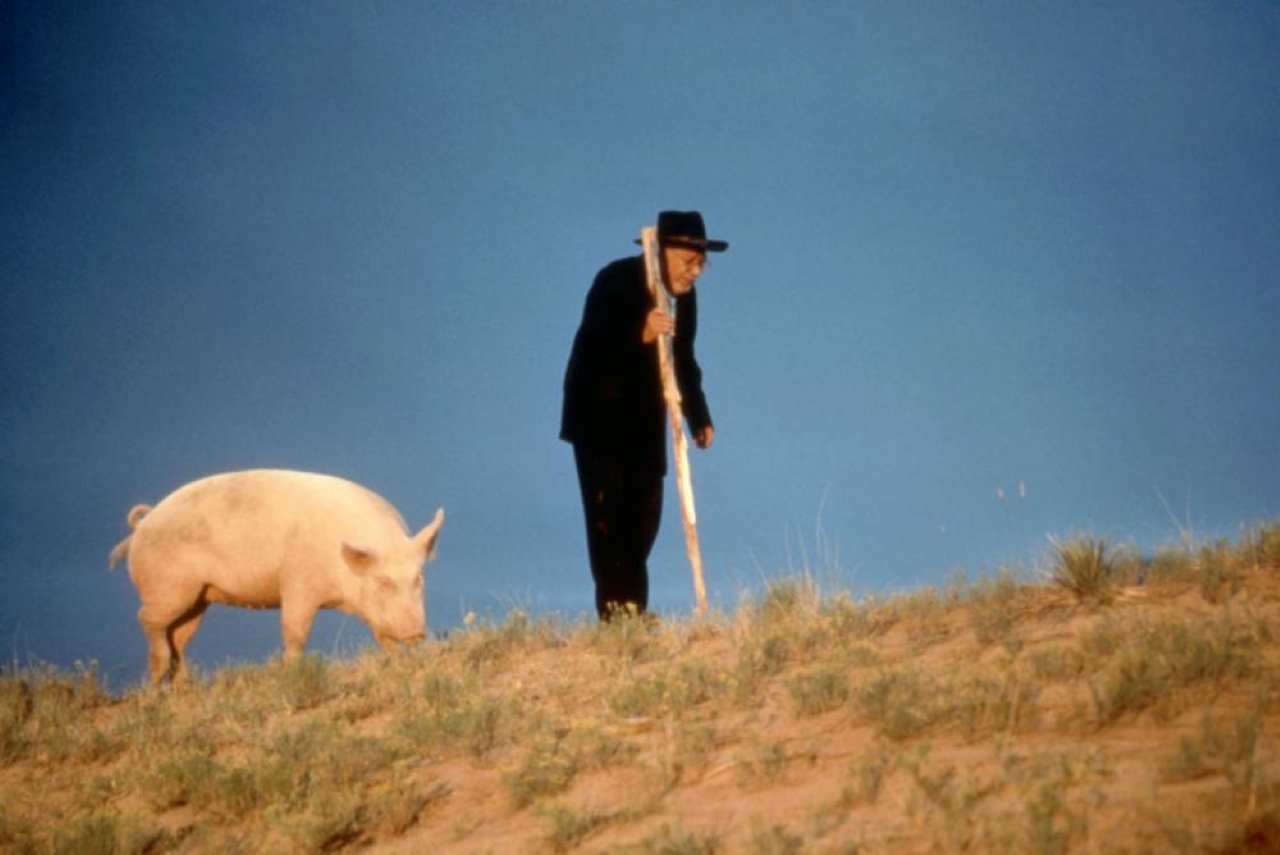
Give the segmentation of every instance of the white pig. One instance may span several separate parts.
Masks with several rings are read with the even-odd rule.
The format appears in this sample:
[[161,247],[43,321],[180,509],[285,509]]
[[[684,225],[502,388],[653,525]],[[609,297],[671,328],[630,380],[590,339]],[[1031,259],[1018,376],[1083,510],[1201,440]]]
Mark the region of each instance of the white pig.
[[364,487],[334,476],[282,470],[254,470],[209,476],[177,489],[153,508],[139,504],[127,514],[133,533],[111,551],[110,566],[127,556],[129,574],[143,604],[137,616],[149,644],[149,672],[153,682],[183,676],[183,653],[210,603],[280,609],[285,661],[302,653],[317,610],[327,607],[358,615],[368,624],[376,640],[386,649],[425,637],[422,567],[433,555],[445,512],[440,508],[431,523],[411,538],[402,517],[389,502]]

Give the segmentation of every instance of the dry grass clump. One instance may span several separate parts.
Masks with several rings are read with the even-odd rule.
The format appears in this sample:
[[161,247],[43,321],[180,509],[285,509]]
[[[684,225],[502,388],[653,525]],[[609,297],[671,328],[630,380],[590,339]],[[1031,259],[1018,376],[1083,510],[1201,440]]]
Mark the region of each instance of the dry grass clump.
[[1094,630],[1107,640],[1089,642],[1089,646],[1101,652],[1103,661],[1090,684],[1099,720],[1111,722],[1128,713],[1150,710],[1159,718],[1173,718],[1200,700],[1200,694],[1216,692],[1220,686],[1236,681],[1251,681],[1261,676],[1263,642],[1270,639],[1270,629],[1251,614],[1223,615],[1166,618],[1153,621],[1142,620],[1117,627],[1113,621]]
[[[500,620],[470,620],[464,628],[411,653],[336,661],[316,656],[195,674],[186,687],[140,688],[114,698],[102,689],[93,664],[65,673],[42,667],[0,676],[0,852],[408,851],[799,852],[1273,851],[1280,846],[1280,710],[1273,676],[1280,662],[1280,525],[1248,531],[1239,542],[1187,547],[1142,559],[1093,537],[1058,544],[1050,585],[1022,582],[1013,571],[892,597],[859,599],[845,591],[822,593],[808,574],[774,581],[731,613],[655,623],[624,616],[607,624],[512,612]],[[1124,587],[1141,580],[1140,597]]]

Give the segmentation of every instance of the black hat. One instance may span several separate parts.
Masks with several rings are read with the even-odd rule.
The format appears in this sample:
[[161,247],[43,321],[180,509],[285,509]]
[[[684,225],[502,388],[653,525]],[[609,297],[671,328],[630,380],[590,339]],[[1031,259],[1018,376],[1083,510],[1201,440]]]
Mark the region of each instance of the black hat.
[[658,215],[657,232],[659,245],[685,248],[703,252],[722,252],[728,249],[728,242],[721,240],[707,240],[704,222],[700,212],[663,211]]

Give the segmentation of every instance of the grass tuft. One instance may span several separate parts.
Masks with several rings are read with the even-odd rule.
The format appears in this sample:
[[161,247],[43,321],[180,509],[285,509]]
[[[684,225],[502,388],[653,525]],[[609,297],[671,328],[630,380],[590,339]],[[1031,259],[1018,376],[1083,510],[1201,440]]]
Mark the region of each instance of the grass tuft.
[[565,791],[574,779],[578,769],[577,761],[564,747],[560,740],[543,736],[531,745],[520,763],[502,775],[501,781],[515,807],[524,808]]
[[841,670],[829,667],[822,667],[797,673],[787,684],[798,715],[803,716],[813,716],[839,709],[844,706],[849,696],[849,687],[847,678]]
[[1119,577],[1119,551],[1108,545],[1104,538],[1087,535],[1077,535],[1063,541],[1050,537],[1053,550],[1050,575],[1053,582],[1068,591],[1081,603],[1096,604],[1106,604],[1112,602]]

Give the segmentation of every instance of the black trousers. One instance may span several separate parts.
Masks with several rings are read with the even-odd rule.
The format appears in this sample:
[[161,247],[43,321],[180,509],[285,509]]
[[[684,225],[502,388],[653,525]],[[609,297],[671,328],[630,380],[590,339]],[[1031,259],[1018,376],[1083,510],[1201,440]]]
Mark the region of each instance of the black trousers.
[[663,498],[663,477],[661,473],[620,460],[584,451],[575,445],[574,450],[585,520],[589,561],[595,585],[595,599],[598,616],[606,621],[616,610],[634,608],[639,614],[647,611],[649,586],[647,561],[659,529]]

